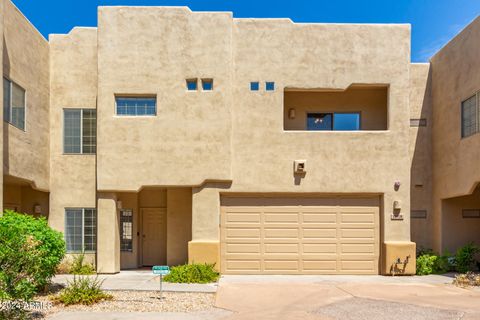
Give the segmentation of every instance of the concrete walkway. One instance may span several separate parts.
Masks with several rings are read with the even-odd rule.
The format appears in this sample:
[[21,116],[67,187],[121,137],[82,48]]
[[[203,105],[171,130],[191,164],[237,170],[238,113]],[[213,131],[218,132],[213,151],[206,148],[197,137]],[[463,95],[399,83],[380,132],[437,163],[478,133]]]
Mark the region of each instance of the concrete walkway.
[[[126,291],[130,290],[141,291],[155,291],[159,290],[159,276],[154,276],[150,270],[142,270],[136,271],[121,271],[120,273],[111,275],[98,275],[98,279],[103,281],[102,288],[106,290],[117,290]],[[198,292],[213,293],[217,291],[217,284],[179,284],[163,282],[162,286],[164,291],[177,292]],[[56,284],[66,285],[68,281],[72,281],[74,277],[73,275],[57,275],[51,280]],[[96,277],[95,275],[88,277]]]
[[480,319],[480,291],[455,287],[450,284],[452,280],[452,276],[400,277],[363,276],[256,276],[224,276],[220,281],[216,303],[217,307],[236,312],[225,318],[230,320],[243,319],[267,319],[370,320],[409,320],[413,319],[438,320],[467,320]]

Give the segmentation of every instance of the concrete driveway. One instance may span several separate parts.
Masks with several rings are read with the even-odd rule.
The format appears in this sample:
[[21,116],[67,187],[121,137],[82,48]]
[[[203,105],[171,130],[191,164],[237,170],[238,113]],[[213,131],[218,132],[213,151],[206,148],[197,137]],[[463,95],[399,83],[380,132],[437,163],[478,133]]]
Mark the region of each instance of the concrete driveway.
[[461,319],[465,320],[480,319],[480,290],[458,288],[450,285],[452,278],[445,276],[411,277],[355,276],[224,276],[220,281],[216,302],[216,307],[234,311],[222,319],[280,319],[365,320],[387,319],[392,320],[432,319],[441,320]]

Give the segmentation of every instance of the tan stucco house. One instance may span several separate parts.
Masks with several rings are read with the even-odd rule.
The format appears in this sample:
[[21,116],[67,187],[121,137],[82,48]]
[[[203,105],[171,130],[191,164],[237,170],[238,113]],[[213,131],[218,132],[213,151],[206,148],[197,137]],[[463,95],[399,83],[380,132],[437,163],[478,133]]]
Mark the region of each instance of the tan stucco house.
[[237,19],[229,12],[193,12],[184,7],[99,7],[97,28],[75,28],[68,34],[53,34],[47,41],[9,0],[0,0],[0,25],[3,84],[3,118],[0,145],[3,149],[3,195],[1,207],[47,218],[52,227],[64,232],[69,254],[85,251],[101,274],[146,266],[191,262],[214,263],[223,274],[366,274],[415,273],[415,247],[452,251],[467,242],[480,242],[480,58],[480,19],[475,20],[431,59],[430,63],[413,64],[410,58],[411,29],[409,24],[297,24],[288,19]]

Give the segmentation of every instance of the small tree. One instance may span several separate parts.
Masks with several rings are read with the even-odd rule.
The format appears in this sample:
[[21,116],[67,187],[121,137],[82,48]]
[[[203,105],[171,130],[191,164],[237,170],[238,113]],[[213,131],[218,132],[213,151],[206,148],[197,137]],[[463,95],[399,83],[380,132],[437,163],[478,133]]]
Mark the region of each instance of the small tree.
[[21,214],[7,210],[0,218],[0,300],[11,299],[20,299],[28,301],[41,289],[45,286],[55,273],[56,268],[63,258],[65,254],[65,244],[62,233],[56,231],[49,227],[45,218],[36,218],[25,214]]

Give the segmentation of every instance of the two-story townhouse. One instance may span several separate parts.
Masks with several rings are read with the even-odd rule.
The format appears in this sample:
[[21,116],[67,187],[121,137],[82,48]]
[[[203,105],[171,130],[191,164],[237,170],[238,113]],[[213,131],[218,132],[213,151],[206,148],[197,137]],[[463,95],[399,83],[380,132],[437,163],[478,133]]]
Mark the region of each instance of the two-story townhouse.
[[[4,78],[3,167],[3,207],[47,217],[50,225],[64,233],[68,252],[74,254],[84,251],[102,273],[162,264],[174,265],[189,262],[213,262],[224,274],[366,274],[415,273],[415,245],[452,249],[469,241],[478,241],[479,219],[473,219],[480,205],[471,194],[480,178],[474,175],[476,150],[456,150],[464,144],[478,142],[471,131],[472,118],[478,131],[478,96],[474,116],[469,98],[480,87],[474,61],[480,29],[478,19],[427,64],[410,63],[410,25],[298,24],[286,19],[236,19],[228,12],[194,12],[182,7],[98,7],[98,28],[75,28],[67,35],[51,35],[47,42],[9,0],[1,0],[0,32],[3,36],[2,65]],[[468,181],[459,176],[442,176],[441,170],[453,170],[448,159],[456,155]],[[442,131],[442,122],[458,120],[451,129]],[[463,235],[461,239],[448,233],[451,224]],[[456,59],[465,60],[465,70],[454,67]],[[468,93],[458,89],[462,81],[468,81]],[[452,81],[451,90],[441,87]]]

